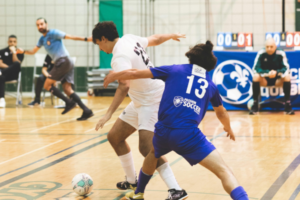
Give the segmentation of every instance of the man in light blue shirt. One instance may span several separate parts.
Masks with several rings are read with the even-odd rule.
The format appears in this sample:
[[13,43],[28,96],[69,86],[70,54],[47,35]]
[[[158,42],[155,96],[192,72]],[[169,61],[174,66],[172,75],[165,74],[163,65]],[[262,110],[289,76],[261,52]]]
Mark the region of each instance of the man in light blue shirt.
[[[63,114],[67,113],[76,106],[76,103],[82,108],[83,112],[82,116],[76,120],[80,121],[85,120],[93,116],[93,112],[83,104],[79,96],[74,92],[72,88],[72,84],[74,84],[74,62],[70,59],[69,54],[63,43],[62,39],[68,39],[84,41],[92,41],[92,38],[73,36],[56,29],[48,29],[48,25],[46,19],[42,18],[37,18],[36,25],[38,30],[42,35],[39,40],[36,46],[31,50],[25,50],[19,49],[17,53],[22,53],[32,55],[36,53],[43,45],[47,52],[54,61],[54,66],[50,72],[44,84],[44,88],[52,93],[59,98],[63,100],[66,104],[65,110],[61,113]],[[61,93],[55,86],[56,81],[62,81],[63,89],[66,95],[70,97],[69,99]]]

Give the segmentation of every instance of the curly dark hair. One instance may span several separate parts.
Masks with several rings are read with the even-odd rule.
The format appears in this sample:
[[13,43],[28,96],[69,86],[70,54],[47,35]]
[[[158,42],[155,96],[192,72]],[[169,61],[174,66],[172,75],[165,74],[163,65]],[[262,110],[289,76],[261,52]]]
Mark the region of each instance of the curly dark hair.
[[198,44],[191,48],[190,49],[185,55],[188,57],[190,64],[195,64],[202,67],[208,71],[210,71],[214,69],[217,62],[217,58],[214,55],[212,51],[213,47],[213,44],[210,42],[212,41],[207,40],[205,44],[201,43],[202,44]]
[[119,34],[118,34],[116,26],[114,22],[110,21],[106,21],[104,22],[100,22],[96,24],[92,32],[93,42],[96,43],[96,39],[100,40],[101,42],[103,36],[109,40],[109,41],[113,41],[117,38],[119,38]]

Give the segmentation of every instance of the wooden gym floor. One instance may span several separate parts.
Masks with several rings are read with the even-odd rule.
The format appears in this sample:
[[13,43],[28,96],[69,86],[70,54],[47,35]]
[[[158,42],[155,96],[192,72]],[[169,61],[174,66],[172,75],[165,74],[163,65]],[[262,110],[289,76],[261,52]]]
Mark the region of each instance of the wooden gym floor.
[[[52,200],[86,199],[97,200],[121,200],[125,193],[115,188],[116,182],[124,180],[124,174],[119,160],[106,138],[107,133],[118,116],[129,102],[129,98],[125,100],[112,118],[101,131],[97,132],[93,129],[100,117],[104,115],[113,97],[91,97],[87,99],[89,107],[93,109],[95,116],[88,121],[78,122],[74,120],[81,115],[81,110],[77,108],[64,116],[59,113],[63,110],[52,108],[47,100],[46,107],[38,107],[30,108],[26,106],[30,99],[25,99],[22,107],[16,107],[13,99],[7,99],[7,105],[6,109],[0,108],[0,199],[11,200],[33,200],[37,199]],[[233,128],[236,135],[236,142],[230,141],[223,132],[222,127],[216,118],[214,112],[208,112],[200,127],[207,136],[217,148],[227,164],[231,167],[241,184],[249,194],[250,199],[275,200],[300,200],[300,127],[299,112],[294,116],[285,115],[281,112],[275,113],[264,112],[254,116],[249,116],[247,112],[229,112]],[[190,167],[188,163],[178,155],[170,152],[167,157],[181,187],[187,190],[190,200],[227,200],[231,199],[224,191],[220,182],[212,173],[200,166]],[[88,198],[79,197],[72,192],[71,181],[76,174],[84,172],[90,174],[94,181],[94,189]],[[145,199],[162,200],[167,196],[167,188],[159,176],[155,175],[146,189]],[[143,159],[138,150],[138,136],[135,132],[128,140],[133,152],[136,170],[140,169]]]

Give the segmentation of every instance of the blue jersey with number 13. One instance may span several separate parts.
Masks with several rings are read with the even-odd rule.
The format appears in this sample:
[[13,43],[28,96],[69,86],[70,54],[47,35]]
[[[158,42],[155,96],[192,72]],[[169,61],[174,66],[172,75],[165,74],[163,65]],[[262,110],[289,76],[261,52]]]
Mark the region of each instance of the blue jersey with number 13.
[[210,78],[208,72],[203,68],[199,66],[190,64],[185,64],[181,65],[175,65],[158,67],[150,69],[155,79],[160,79],[165,81],[165,89],[160,104],[158,116],[158,123],[167,127],[174,128],[193,128],[199,125],[206,113],[209,102],[215,107],[222,105],[222,101],[217,88]]

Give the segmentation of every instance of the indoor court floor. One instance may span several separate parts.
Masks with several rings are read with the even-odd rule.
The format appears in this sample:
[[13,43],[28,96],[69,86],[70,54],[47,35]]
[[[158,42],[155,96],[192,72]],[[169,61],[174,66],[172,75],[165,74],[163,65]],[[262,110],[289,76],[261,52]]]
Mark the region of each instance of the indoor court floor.
[[[7,100],[7,108],[0,108],[0,199],[11,200],[67,200],[71,199],[112,200],[118,200],[124,197],[125,192],[115,188],[116,183],[123,180],[125,175],[118,158],[107,140],[106,135],[119,115],[130,101],[128,97],[123,103],[103,129],[97,132],[94,129],[97,122],[105,113],[113,97],[87,97],[89,107],[93,109],[95,116],[84,122],[77,122],[76,118],[81,115],[81,109],[77,108],[65,115],[61,115],[62,110],[49,106],[30,108],[26,106],[31,99],[24,99],[22,107],[16,107],[12,98]],[[251,116],[246,112],[229,112],[233,129],[236,135],[236,142],[230,141],[226,136],[214,113],[209,111],[200,126],[200,128],[210,141],[215,145],[225,161],[230,167],[247,192],[251,200],[289,200],[300,199],[300,112],[293,116],[286,115],[282,112],[263,112],[255,116]],[[221,183],[212,173],[200,166],[191,167],[184,159],[175,153],[171,153],[166,156],[181,187],[187,190],[190,200],[231,200],[223,189]],[[94,186],[92,193],[87,197],[79,197],[72,191],[71,182],[73,177],[79,173],[87,173],[93,178]],[[146,189],[145,200],[164,200],[167,196],[167,187],[156,173]],[[143,163],[143,159],[138,150],[138,135],[136,131],[128,140],[133,153],[136,170],[139,171]]]

